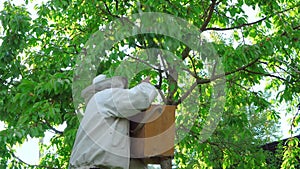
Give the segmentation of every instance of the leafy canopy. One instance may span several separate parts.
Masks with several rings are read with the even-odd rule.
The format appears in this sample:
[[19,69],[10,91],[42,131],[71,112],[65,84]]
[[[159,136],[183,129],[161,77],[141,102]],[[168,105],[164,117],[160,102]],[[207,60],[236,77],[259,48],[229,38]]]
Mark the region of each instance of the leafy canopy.
[[[154,48],[168,50],[188,68],[188,72],[197,80],[198,104],[200,108],[196,111],[178,113],[176,122],[179,130],[187,134],[185,138],[175,146],[176,150],[174,161],[177,168],[276,168],[297,168],[299,152],[298,139],[291,139],[282,148],[277,160],[258,147],[274,138],[280,117],[277,108],[283,103],[288,104],[287,113],[295,113],[300,91],[300,59],[299,55],[300,39],[300,3],[296,0],[282,0],[266,1],[262,0],[226,1],[219,0],[203,1],[170,0],[152,1],[112,1],[50,0],[36,7],[38,17],[33,19],[24,5],[18,6],[9,1],[4,1],[4,9],[0,12],[1,30],[0,65],[0,120],[5,123],[5,129],[0,132],[0,168],[67,168],[69,159],[79,122],[73,103],[72,94],[72,83],[77,57],[82,54],[84,45],[91,36],[105,25],[116,19],[143,12],[162,12],[178,17],[197,27],[199,32],[208,34],[215,50],[224,65],[226,84],[226,102],[218,125],[212,136],[203,142],[201,133],[209,111],[213,88],[213,79],[205,74],[205,59],[199,57],[185,44],[163,35],[151,34],[142,34],[126,38],[113,45],[109,52],[104,53],[97,66],[97,73],[106,73],[117,68],[125,57],[134,56],[145,49]],[[161,76],[159,71],[146,70],[134,75],[131,86],[137,83],[145,76],[161,77],[161,81],[153,78],[152,83],[165,94],[167,104],[176,104],[183,95],[181,88],[177,81],[169,76]],[[38,165],[28,164],[15,155],[15,145],[22,144],[27,138],[43,138],[47,130],[55,133],[49,144],[39,143],[42,155]],[[244,6],[257,10],[257,20],[249,23]],[[295,129],[300,120],[300,115],[296,114],[292,120],[291,134],[295,133]],[[189,119],[193,119],[190,130],[186,131],[181,124],[188,123]],[[66,127],[62,132],[56,128],[63,123]],[[276,161],[272,166],[269,161]],[[125,53],[124,48],[131,49]],[[260,85],[263,81],[266,85]]]

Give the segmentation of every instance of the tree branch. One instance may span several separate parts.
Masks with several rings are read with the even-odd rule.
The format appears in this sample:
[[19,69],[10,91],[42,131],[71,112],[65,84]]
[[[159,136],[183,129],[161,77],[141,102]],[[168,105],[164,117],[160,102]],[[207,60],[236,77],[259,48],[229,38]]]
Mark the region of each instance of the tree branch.
[[[296,75],[293,74],[289,71],[283,68],[278,65],[274,64],[274,66],[278,68],[279,70],[283,71],[283,72],[288,74],[294,78],[297,78]],[[300,73],[298,70],[297,71],[295,67],[294,69],[291,65],[287,64],[286,66],[287,66],[292,69],[297,73]],[[258,62],[267,66],[268,66],[270,65],[266,62],[260,61]],[[277,59],[276,59],[276,60],[280,61]],[[279,73],[278,71],[277,73]]]
[[281,77],[271,74],[267,73],[256,72],[246,69],[243,70],[246,71],[246,72],[258,75],[267,76],[279,79],[283,81],[285,81],[285,79]]
[[192,57],[190,56],[188,56],[191,61],[192,66],[193,70],[194,73],[193,73],[189,71],[191,75],[195,77],[196,79],[197,77],[197,73],[195,63]]
[[[154,86],[158,89],[161,89],[163,76],[162,77],[162,72],[164,71],[158,71],[159,75],[159,81],[157,85]],[[161,70],[161,65],[160,66],[159,64],[158,69]]]
[[238,29],[246,26],[250,26],[261,22],[270,18],[274,16],[288,11],[300,6],[300,4],[296,5],[293,7],[277,12],[274,13],[268,16],[262,18],[256,21],[250,23],[246,23],[232,27],[226,28],[219,28],[217,27],[207,28],[204,30],[202,31],[208,30],[221,31],[225,31],[229,30]]
[[57,134],[63,135],[64,132],[58,130],[51,126],[50,123],[49,123],[45,120],[41,121],[44,122],[42,123],[46,125]]
[[198,78],[192,85],[189,90],[185,92],[182,96],[175,104],[176,105],[177,105],[183,102],[194,89],[197,85],[202,84],[206,84],[211,82],[220,78],[222,78],[231,74],[244,70],[249,67],[253,65],[260,60],[258,59],[260,58],[257,58],[255,59],[249,63],[248,64],[229,72],[227,72],[223,74],[216,75],[212,77],[210,78],[212,79],[200,79]]
[[176,103],[175,101],[175,105],[178,105],[182,103],[190,94],[198,84],[197,81],[196,82],[192,84],[192,85],[187,92],[184,93]]
[[132,56],[128,54],[125,55],[128,56],[128,57],[133,59],[146,65],[150,67],[150,68],[159,72],[163,72],[166,71],[158,68],[155,68],[154,66],[147,62],[136,57]]
[[213,12],[216,4],[216,0],[212,0],[212,2],[209,8],[209,12],[207,17],[203,24],[202,25],[200,29],[200,32],[204,32],[202,31],[206,30],[206,28],[212,17]]
[[[163,71],[158,71],[159,73],[159,80],[158,85],[155,85],[156,89],[157,88],[160,95],[163,101],[163,103],[165,103],[166,105],[167,101],[166,98],[163,93],[161,89],[162,83],[162,79],[163,79],[162,75]],[[161,69],[161,65],[159,65],[158,69],[162,70]]]
[[232,30],[235,29],[239,29],[246,26],[250,26],[261,22],[269,18],[270,17],[265,17],[261,19],[254,22],[249,23],[245,23],[237,26],[226,28],[219,28],[215,27],[204,29],[207,30],[222,31]]
[[182,60],[186,60],[184,59],[187,58],[191,49],[190,49],[187,45],[181,54],[182,58]]
[[9,150],[10,154],[21,163],[26,165],[27,166],[38,168],[42,168],[53,169],[58,169],[58,168],[46,166],[36,165],[31,164],[27,163],[17,156],[16,156],[12,150]]
[[104,7],[105,5],[106,10],[108,13],[110,15],[117,18],[121,18],[119,16],[112,14],[107,5],[105,1],[104,3]]
[[[253,65],[260,60],[258,59],[260,58],[257,58],[255,59],[246,65],[242,66],[243,67],[238,68],[235,70],[228,72],[225,73],[225,76],[235,73],[239,71],[244,70],[249,67]],[[219,76],[218,74],[217,76]]]
[[119,8],[119,4],[118,0],[116,0],[116,7],[115,5],[116,10],[117,12]]
[[[200,29],[200,32],[203,32],[206,28],[212,17],[214,9],[217,3],[216,4],[216,0],[212,0],[212,2],[209,8],[208,7],[209,12],[208,10],[208,15],[205,20]],[[188,56],[191,49],[189,47],[185,47],[185,48],[181,54],[182,58],[182,60],[185,60]],[[172,3],[168,0],[165,0],[169,3]]]

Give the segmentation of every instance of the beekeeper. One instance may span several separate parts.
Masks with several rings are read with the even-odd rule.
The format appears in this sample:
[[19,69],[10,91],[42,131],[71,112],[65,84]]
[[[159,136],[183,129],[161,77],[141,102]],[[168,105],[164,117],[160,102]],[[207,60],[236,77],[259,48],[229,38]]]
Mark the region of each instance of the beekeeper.
[[129,122],[128,118],[146,110],[157,95],[155,87],[150,84],[148,79],[143,81],[135,87],[128,89],[128,83],[126,78],[118,76],[107,79],[105,75],[100,75],[93,79],[93,83],[81,92],[87,104],[85,113],[78,129],[71,156],[69,168],[76,168],[88,169],[92,168],[109,169],[113,169],[117,168],[124,169],[133,168],[139,169],[138,163],[134,164],[130,162],[130,147],[129,126]]

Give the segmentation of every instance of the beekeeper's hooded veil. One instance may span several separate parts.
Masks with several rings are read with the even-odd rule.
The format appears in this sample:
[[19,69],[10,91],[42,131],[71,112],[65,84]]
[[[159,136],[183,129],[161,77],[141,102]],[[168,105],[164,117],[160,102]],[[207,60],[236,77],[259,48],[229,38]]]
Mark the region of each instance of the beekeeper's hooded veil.
[[93,79],[93,84],[82,91],[82,95],[87,103],[87,105],[84,116],[78,129],[71,156],[69,168],[82,168],[86,169],[95,167],[104,168],[118,168],[129,169],[130,148],[129,125],[128,117],[135,115],[148,108],[157,95],[156,89],[151,84],[144,82],[130,89],[127,89],[127,79],[123,77],[115,77],[107,79],[104,75],[100,75]]

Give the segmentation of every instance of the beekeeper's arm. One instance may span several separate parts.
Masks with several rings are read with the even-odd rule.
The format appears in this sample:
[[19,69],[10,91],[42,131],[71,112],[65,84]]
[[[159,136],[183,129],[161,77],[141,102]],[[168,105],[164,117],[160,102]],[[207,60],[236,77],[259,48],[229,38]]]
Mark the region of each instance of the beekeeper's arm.
[[109,112],[114,114],[113,115],[120,117],[129,117],[135,115],[148,108],[153,101],[157,95],[157,92],[154,86],[153,87],[150,83],[144,82],[143,82],[138,85],[130,89],[115,89],[113,90],[111,99],[108,99],[111,101],[106,103],[105,107],[109,107],[113,106],[114,111]]

